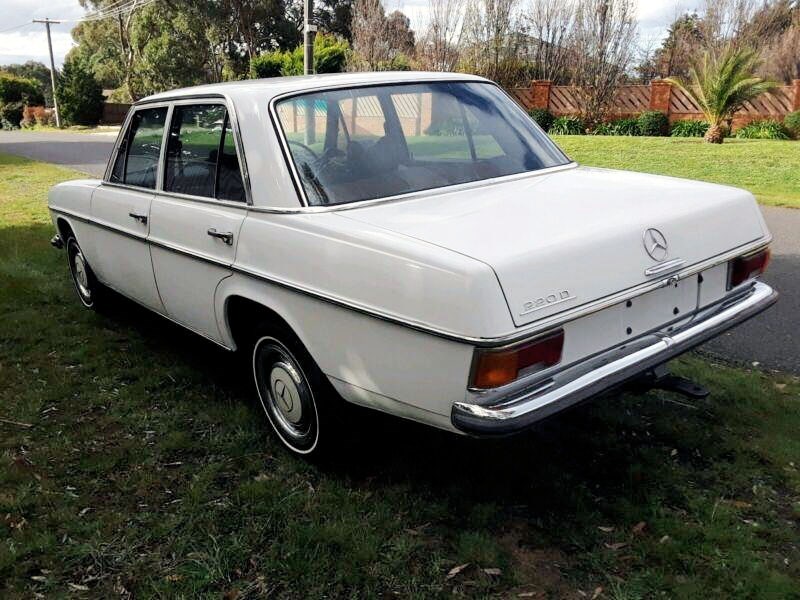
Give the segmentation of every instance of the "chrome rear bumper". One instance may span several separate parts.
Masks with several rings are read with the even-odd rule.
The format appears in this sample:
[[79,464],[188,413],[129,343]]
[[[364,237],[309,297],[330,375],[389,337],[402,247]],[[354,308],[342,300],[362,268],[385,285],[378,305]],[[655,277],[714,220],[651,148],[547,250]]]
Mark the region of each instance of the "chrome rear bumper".
[[765,310],[777,300],[778,294],[768,285],[758,281],[748,290],[718,304],[700,310],[683,326],[668,332],[660,331],[644,336],[633,342],[614,348],[588,360],[565,368],[544,380],[536,380],[521,389],[517,386],[506,396],[495,398],[487,405],[476,402],[458,402],[453,405],[451,420],[457,429],[472,435],[503,435],[517,432],[540,420],[604,391],[619,385],[685,352]]

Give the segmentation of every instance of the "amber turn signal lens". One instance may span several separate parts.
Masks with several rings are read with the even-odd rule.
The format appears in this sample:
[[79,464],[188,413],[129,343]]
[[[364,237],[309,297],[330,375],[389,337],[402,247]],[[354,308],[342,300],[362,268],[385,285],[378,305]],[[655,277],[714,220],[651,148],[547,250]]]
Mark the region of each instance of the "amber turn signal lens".
[[767,248],[758,252],[748,255],[738,257],[729,262],[728,273],[728,282],[727,289],[729,290],[748,280],[758,276],[765,272],[770,260],[771,254],[770,249]]
[[508,349],[500,350],[476,349],[471,386],[472,388],[485,389],[498,387],[514,381],[524,371],[540,370],[558,364],[561,359],[564,337],[563,328],[540,337],[533,341]]

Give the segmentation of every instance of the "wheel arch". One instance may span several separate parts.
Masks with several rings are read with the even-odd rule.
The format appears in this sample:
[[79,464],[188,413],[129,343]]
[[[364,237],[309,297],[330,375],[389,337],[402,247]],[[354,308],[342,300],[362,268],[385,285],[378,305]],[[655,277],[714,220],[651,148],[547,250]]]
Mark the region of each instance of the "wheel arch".
[[225,332],[238,350],[247,339],[248,327],[252,328],[257,323],[267,321],[273,323],[277,326],[287,328],[297,335],[295,328],[277,311],[260,300],[255,300],[243,294],[235,293],[226,297],[223,304],[224,308],[223,323]]
[[70,235],[71,234],[77,238],[75,231],[67,216],[59,215],[56,220],[56,224],[57,230],[63,241],[65,244]]

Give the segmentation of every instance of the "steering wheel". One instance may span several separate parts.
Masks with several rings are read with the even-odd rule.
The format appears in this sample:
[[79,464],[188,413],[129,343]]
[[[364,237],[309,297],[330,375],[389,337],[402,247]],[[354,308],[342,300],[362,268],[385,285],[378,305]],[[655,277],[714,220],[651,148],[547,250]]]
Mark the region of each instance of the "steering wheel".
[[302,162],[311,163],[318,160],[319,156],[307,145],[297,141],[290,140],[286,143],[291,146],[292,145],[296,146],[300,148],[302,153],[308,153],[310,156],[310,160],[306,159],[301,156],[296,157],[297,162]]

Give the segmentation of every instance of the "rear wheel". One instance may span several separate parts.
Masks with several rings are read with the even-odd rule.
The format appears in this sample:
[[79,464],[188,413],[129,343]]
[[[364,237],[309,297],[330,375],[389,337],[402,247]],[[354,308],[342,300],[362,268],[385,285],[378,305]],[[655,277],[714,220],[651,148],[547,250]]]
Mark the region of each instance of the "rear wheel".
[[102,291],[102,286],[97,280],[82,251],[75,237],[72,235],[67,239],[66,246],[67,254],[70,271],[73,284],[80,301],[85,307],[93,309],[95,308]]
[[339,402],[335,392],[319,368],[297,338],[288,329],[261,327],[252,347],[252,361],[253,375],[259,399],[267,418],[281,441],[293,452],[303,455],[320,455],[320,449],[329,445],[329,440],[334,436],[332,411]]

